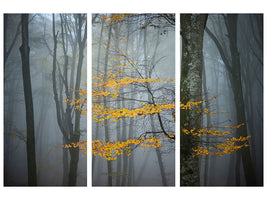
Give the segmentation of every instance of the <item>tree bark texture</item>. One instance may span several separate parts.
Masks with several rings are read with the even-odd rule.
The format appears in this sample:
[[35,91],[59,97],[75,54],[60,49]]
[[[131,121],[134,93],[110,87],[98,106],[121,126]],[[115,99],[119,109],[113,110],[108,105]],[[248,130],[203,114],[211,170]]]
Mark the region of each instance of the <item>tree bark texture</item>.
[[[206,25],[207,15],[203,14],[181,14],[181,23],[182,45],[182,54],[181,73],[181,77],[180,92],[181,102],[185,104],[189,101],[198,101],[202,100],[202,83],[203,47],[203,38],[205,26]],[[199,157],[193,157],[193,153],[192,148],[196,148],[199,144],[199,138],[195,136],[186,135],[182,133],[182,129],[185,128],[190,129],[194,128],[199,129],[201,125],[201,114],[197,114],[194,109],[188,110],[181,110],[180,115],[181,132],[180,141],[181,154],[180,155],[181,162],[180,169],[180,178],[181,186],[197,186],[200,184],[199,175]],[[188,124],[188,126],[184,127],[184,124]]]

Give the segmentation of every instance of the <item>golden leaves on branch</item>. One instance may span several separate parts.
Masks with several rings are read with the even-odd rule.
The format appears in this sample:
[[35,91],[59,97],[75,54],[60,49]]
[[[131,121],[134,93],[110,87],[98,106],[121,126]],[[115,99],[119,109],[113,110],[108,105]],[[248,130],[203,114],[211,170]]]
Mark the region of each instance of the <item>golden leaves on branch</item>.
[[247,136],[245,137],[241,136],[238,138],[232,137],[231,139],[227,139],[227,140],[223,142],[218,144],[211,147],[199,147],[195,149],[193,149],[194,153],[193,157],[196,156],[201,155],[199,156],[212,155],[221,155],[219,156],[227,155],[231,154],[244,147],[248,147],[249,146],[248,141],[251,137],[252,136]]
[[[218,155],[222,156],[224,155],[231,154],[244,147],[248,147],[249,146],[248,141],[251,137],[252,136],[240,136],[239,138],[235,138],[235,137],[228,138],[221,142],[213,146],[209,147],[198,146],[197,148],[193,149],[194,155],[193,153],[193,157],[197,156],[214,155]],[[207,128],[198,129],[194,128],[189,128],[189,124],[190,122],[186,123],[184,123],[181,132],[187,135],[197,136],[200,137],[204,135],[205,134],[207,135],[218,136],[222,138],[231,134],[234,133],[234,130],[219,131],[218,129],[215,129],[215,127],[211,126]],[[205,102],[206,101],[190,102],[190,101],[185,104],[180,103],[180,109],[189,110],[194,108],[198,108],[199,105]],[[237,129],[245,125],[245,123],[240,123],[239,125],[233,126],[216,127],[216,128],[227,129]],[[204,114],[214,114],[217,112],[215,111],[213,112],[208,109],[204,109]],[[200,109],[196,109],[197,114],[203,111]],[[208,101],[216,99],[216,97],[214,97],[208,100]],[[223,111],[220,113],[228,113],[227,111]],[[207,129],[209,128],[214,128],[212,129]]]
[[[204,129],[196,130],[196,128],[188,129],[184,128],[183,127],[182,132],[188,135],[199,136],[199,137],[203,135],[204,134],[208,134],[216,136],[222,136],[220,137],[231,134],[232,133],[234,133],[234,131],[220,131],[216,129],[215,130],[211,130],[206,128]],[[219,128],[233,129],[240,128],[240,127],[245,125],[246,124],[242,123],[236,126],[227,126],[221,127]],[[188,125],[186,124],[184,124],[184,127]]]
[[[180,102],[180,109],[182,109],[189,110],[193,108],[197,108],[200,104],[204,103],[205,101],[202,100],[202,101],[195,102],[189,101],[185,104],[184,104]],[[213,97],[208,100],[209,101],[211,101],[216,99],[216,97]]]
[[117,122],[119,120],[124,117],[135,117],[139,115],[142,117],[147,116],[145,115],[156,114],[161,112],[164,110],[175,109],[175,103],[171,103],[173,104],[143,104],[143,106],[139,108],[134,109],[122,108],[117,109],[110,106],[111,107],[104,107],[103,105],[99,104],[93,104],[93,118],[96,122],[100,123],[105,120],[108,119],[114,119],[111,123]]
[[180,102],[180,109],[190,110],[191,109],[198,106],[200,104],[204,103],[204,101],[195,102],[191,102],[189,101],[185,104],[184,104]]
[[69,144],[63,145],[61,146],[64,148],[76,148],[80,147],[78,148],[83,151],[82,157],[83,156],[87,154],[87,140],[83,140],[85,141],[80,141],[76,143],[73,142]]
[[[119,89],[133,83],[150,83],[161,82],[165,80],[159,78],[155,79],[149,78],[134,78],[130,77],[120,78],[122,79],[116,78],[117,73],[118,74],[122,72],[121,71],[117,71],[115,74],[111,73],[108,74],[108,78],[105,80],[99,77],[92,76],[94,77],[92,78],[98,80],[98,83],[93,83],[93,87],[92,96],[95,98],[97,98],[105,96],[109,96],[113,98],[117,98],[119,93]],[[169,79],[166,81],[174,81],[174,79]],[[102,87],[106,89],[98,89]]]
[[74,106],[72,107],[76,110],[82,111],[81,112],[82,115],[87,114],[87,110],[86,106],[87,102],[87,90],[83,90],[83,89],[76,90],[71,88],[70,90],[73,91],[78,92],[81,97],[82,95],[82,98],[77,98],[79,99],[69,97],[65,100],[63,102],[72,106]]
[[[126,141],[124,141],[110,142],[110,141],[102,143],[100,140],[96,140],[92,141],[92,154],[95,156],[99,156],[106,159],[107,160],[116,160],[118,155],[123,155],[121,154],[126,153],[128,157],[129,156],[131,155],[132,147],[137,147],[138,145],[141,149],[145,151],[149,148],[157,148],[162,146],[160,137],[153,136],[149,136],[149,138],[142,137],[141,139],[130,139]],[[87,140],[86,140],[75,143],[67,144],[66,145],[62,145],[63,148],[78,148],[83,151],[83,156],[88,153],[87,152]]]
[[[135,65],[137,61],[133,60],[130,61],[122,63],[120,63],[113,67],[107,72],[99,71],[99,75],[97,76],[93,75],[91,79],[96,80],[92,84],[92,93],[93,101],[96,102],[100,98],[109,96],[109,97],[113,98],[117,98],[119,95],[119,89],[125,87],[126,87],[131,84],[138,83],[142,84],[145,83],[157,83],[165,81],[169,81],[171,82],[176,80],[174,79],[163,79],[159,78],[155,79],[151,78],[136,78],[127,76],[122,78],[122,73],[123,75],[126,71],[120,68],[124,67],[122,68],[126,68],[129,70],[134,70],[138,68]],[[126,59],[124,58],[109,58],[109,60],[114,61],[120,61]]]
[[[135,117],[139,115],[143,117],[150,114],[158,114],[164,110],[175,109],[175,104],[173,103],[169,104],[168,102],[160,104],[155,103],[153,104],[145,104],[141,102],[141,107],[133,109],[123,108],[116,109],[110,106],[103,106],[102,104],[98,103],[101,98],[106,97],[117,98],[119,95],[119,89],[127,86],[134,83],[156,83],[166,81],[174,81],[174,79],[163,79],[159,78],[155,79],[151,78],[139,78],[127,77],[121,78],[122,70],[116,70],[112,69],[106,73],[100,71],[99,76],[93,76],[93,79],[97,81],[93,84],[92,95],[93,99],[93,103],[92,107],[93,107],[92,113],[94,121],[100,123],[105,120],[110,119],[115,119],[111,123],[117,122],[119,120],[126,117]],[[110,59],[113,61],[116,59]],[[130,62],[135,62],[134,60]],[[121,65],[118,66],[121,67]]]
[[[101,99],[106,97],[117,98],[119,97],[120,88],[125,88],[131,84],[146,88],[147,84],[143,83],[159,83],[165,81],[174,81],[174,79],[163,79],[159,78],[155,79],[151,78],[137,78],[124,75],[131,70],[135,70],[139,73],[136,65],[137,61],[128,59],[128,54],[117,54],[124,58],[109,58],[109,61],[112,61],[114,65],[107,72],[99,71],[97,76],[93,76],[92,93],[92,117],[94,121],[100,123],[106,120],[110,119],[112,124],[123,118],[130,117],[136,117],[138,116],[145,117],[146,115],[157,114],[170,109],[175,109],[175,103],[170,103],[167,101],[159,104],[155,102],[146,104],[137,99],[139,106],[138,108],[114,108],[114,107],[101,104]],[[109,142],[102,142],[98,140],[92,141],[92,152],[94,156],[99,156],[108,160],[116,160],[118,155],[125,153],[129,156],[134,148],[138,146],[145,151],[148,148],[157,148],[161,146],[161,139],[168,137],[169,138],[174,138],[176,133],[170,133],[162,136],[161,138],[157,136],[151,136],[148,138],[134,139],[130,139],[126,141]],[[123,99],[128,99],[124,95]],[[159,132],[163,134],[163,131]]]
[[129,156],[131,155],[132,147],[139,145],[138,146],[145,151],[150,147],[155,148],[162,147],[160,138],[153,136],[148,137],[150,138],[146,138],[142,137],[141,139],[130,139],[124,142],[125,141],[109,142],[103,142],[103,143],[98,140],[96,140],[92,141],[92,154],[95,156],[99,156],[104,158],[107,160],[116,160],[118,155],[125,153]]
[[113,25],[113,24],[121,22],[127,18],[130,14],[126,14],[128,13],[124,14],[112,14],[109,16],[102,15],[101,18],[105,20],[107,24],[108,23],[109,25]]
[[[92,154],[95,156],[99,156],[106,159],[107,160],[116,160],[118,155],[123,155],[121,154],[126,153],[128,157],[129,156],[131,155],[132,149],[134,149],[137,147],[145,151],[149,148],[157,148],[162,146],[161,141],[161,139],[165,138],[166,136],[165,135],[160,138],[161,137],[155,136],[150,136],[147,138],[143,137],[140,139],[130,139],[126,141],[109,142],[102,142],[99,140],[93,140],[92,143]],[[78,148],[83,151],[82,157],[83,156],[88,153],[87,152],[87,140],[86,140],[75,143],[69,143],[71,144],[62,145],[63,148]],[[169,136],[174,138],[175,134],[176,133],[170,133]]]

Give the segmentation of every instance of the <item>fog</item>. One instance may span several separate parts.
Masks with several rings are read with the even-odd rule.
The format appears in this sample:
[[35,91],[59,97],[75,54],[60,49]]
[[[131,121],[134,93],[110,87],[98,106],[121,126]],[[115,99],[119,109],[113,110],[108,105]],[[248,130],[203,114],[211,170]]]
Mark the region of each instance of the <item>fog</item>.
[[[86,56],[85,55],[81,63],[81,80],[76,79],[79,65],[78,61],[78,57],[86,54],[86,37],[85,40],[85,47],[79,52],[74,52],[74,45],[79,47],[78,41],[79,27],[83,38],[84,37],[86,26],[86,15],[58,14],[55,15],[55,31],[58,37],[53,39],[53,32],[52,28],[53,22],[52,14],[30,14],[28,18],[29,51],[30,63],[30,74],[34,116],[35,153],[36,161],[36,172],[31,172],[33,176],[37,176],[37,186],[86,185],[87,175],[86,156],[81,157],[84,153],[81,149],[79,154],[77,174],[76,172],[77,181],[70,183],[69,178],[70,172],[70,149],[63,148],[62,145],[66,144],[66,139],[75,142],[71,138],[71,130],[67,128],[71,126],[76,127],[75,118],[79,118],[77,112],[70,106],[62,102],[68,98],[66,94],[71,91],[71,88],[76,89],[70,81],[71,77],[74,77],[74,83],[80,82],[80,88],[86,89]],[[22,23],[20,14],[4,14],[4,49],[5,53],[4,68],[4,179],[4,186],[24,186],[29,185],[28,180],[27,149],[26,147],[27,141],[26,114],[23,85],[21,53],[19,49],[22,43]],[[79,123],[80,127],[77,133],[80,141],[86,140],[86,115],[81,115]],[[55,98],[55,91],[59,95],[58,100],[60,106],[56,107]],[[63,128],[59,128],[59,121],[56,114],[59,114]],[[52,71],[55,66],[55,83],[53,82],[53,78]],[[71,119],[66,120],[67,112],[71,113]],[[56,56],[54,51],[55,47],[55,39],[57,42]],[[67,136],[63,139],[63,129],[65,130]],[[63,44],[67,52],[65,56],[63,50]],[[69,62],[65,64],[64,59],[68,57]],[[53,66],[53,58],[55,58],[57,64]],[[53,83],[56,86],[53,90]],[[66,110],[69,108],[70,112]]]
[[[92,72],[95,77],[101,77],[101,74],[107,74],[112,71],[111,75],[107,75],[102,79],[93,79],[93,83],[97,84],[108,81],[114,72],[121,74],[115,78],[119,80],[127,77],[141,79],[149,78],[156,79],[158,78],[175,79],[175,19],[173,14],[132,14],[128,15],[120,14],[93,14],[92,17]],[[93,141],[108,142],[125,142],[131,139],[149,138],[150,135],[160,139],[162,146],[157,148],[148,147],[147,149],[143,149],[138,145],[130,145],[130,156],[124,149],[122,155],[116,155],[116,160],[109,161],[99,154],[93,155],[92,162],[92,186],[175,186],[175,147],[174,138],[163,138],[163,126],[167,134],[175,132],[175,125],[173,117],[174,113],[174,109],[170,110],[163,110],[160,115],[162,120],[162,127],[156,114],[150,114],[142,116],[138,115],[134,117],[121,117],[117,122],[113,123],[114,118],[106,119],[100,123],[95,122],[106,115],[99,115],[93,120],[92,125]],[[143,83],[134,82],[125,86],[120,88],[118,97],[113,97],[93,98],[93,104],[106,106],[106,108],[113,107],[117,109],[124,108],[132,110],[140,108],[144,105],[149,105],[165,103],[173,103],[175,100],[175,94],[174,81],[163,81],[152,83]],[[92,86],[94,91],[100,91],[102,88]],[[104,88],[105,91],[114,92],[112,89]]]

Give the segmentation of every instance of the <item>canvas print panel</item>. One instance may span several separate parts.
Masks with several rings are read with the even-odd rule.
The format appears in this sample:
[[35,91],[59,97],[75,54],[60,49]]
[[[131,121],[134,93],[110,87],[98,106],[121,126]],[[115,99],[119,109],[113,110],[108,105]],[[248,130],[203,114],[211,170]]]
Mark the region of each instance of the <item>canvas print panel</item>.
[[175,56],[175,14],[92,14],[92,71],[93,75],[92,96],[92,155],[92,186],[175,186],[175,180]]
[[86,132],[87,128],[86,121],[86,76],[87,18],[87,14],[4,14],[4,21],[4,186],[86,186],[87,177],[86,156]]
[[181,76],[180,95],[181,99],[180,108],[180,122],[181,140],[180,147],[181,153],[180,178],[181,186],[263,186],[263,14],[181,14]]

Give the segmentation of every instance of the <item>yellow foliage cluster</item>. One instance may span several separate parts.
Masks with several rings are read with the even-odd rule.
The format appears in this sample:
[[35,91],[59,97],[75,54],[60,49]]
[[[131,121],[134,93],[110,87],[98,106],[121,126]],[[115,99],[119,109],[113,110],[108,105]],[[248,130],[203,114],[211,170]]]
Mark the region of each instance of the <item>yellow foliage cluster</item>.
[[[119,95],[119,89],[133,83],[152,83],[166,81],[174,81],[174,79],[164,79],[156,78],[158,79],[146,78],[134,78],[130,77],[120,78],[120,74],[123,74],[122,70],[116,70],[112,69],[106,74],[103,72],[99,72],[100,75],[92,77],[96,82],[92,84],[93,88],[92,91],[93,103],[92,107],[93,107],[92,113],[94,121],[100,123],[107,119],[114,119],[112,123],[117,121],[124,117],[135,117],[139,115],[143,117],[146,115],[159,113],[163,110],[167,110],[176,108],[174,103],[170,104],[168,102],[161,104],[144,104],[141,102],[142,107],[134,109],[123,108],[117,109],[110,106],[104,106],[98,102],[102,97],[106,97],[117,98]],[[110,59],[113,61],[117,61],[120,59]],[[120,68],[122,65],[120,64],[116,67]],[[131,63],[137,62],[132,60]]]
[[207,109],[204,109],[204,113],[207,114],[216,114],[216,111],[212,112],[208,110],[210,109],[205,108]]
[[245,123],[242,123],[236,126],[225,126],[222,128],[227,128],[231,129],[240,128],[240,127],[245,125]]
[[185,104],[184,104],[180,102],[180,109],[190,110],[191,109],[198,106],[200,104],[204,103],[204,101],[194,102],[189,101]]
[[[93,80],[94,79],[98,80],[98,83],[93,83],[92,86],[93,86],[92,95],[94,98],[98,98],[104,96],[109,96],[113,98],[117,98],[119,94],[119,88],[124,87],[125,87],[130,84],[135,83],[152,83],[166,81],[174,81],[174,79],[164,79],[156,78],[158,79],[146,78],[131,78],[133,77],[117,78],[118,73],[119,74],[123,72],[120,70],[115,73],[112,72],[112,71],[108,73],[107,77],[108,77],[105,81],[101,76],[99,77],[93,76]],[[102,87],[106,89],[98,89]]]
[[[118,155],[125,153],[129,156],[131,155],[132,147],[134,148],[138,146],[143,150],[145,151],[150,147],[155,148],[162,147],[161,140],[162,139],[168,136],[164,136],[160,137],[153,136],[149,136],[149,138],[142,137],[141,139],[130,139],[126,141],[108,142],[103,142],[103,143],[99,140],[93,140],[92,143],[92,154],[95,156],[99,156],[104,158],[107,160],[116,160]],[[87,152],[87,140],[86,140],[75,143],[69,143],[71,144],[62,145],[63,148],[78,148],[83,151],[83,156],[88,153]],[[172,133],[168,135],[171,137],[175,137],[175,133]]]
[[190,134],[194,136],[199,136],[199,137],[203,135],[204,134],[208,134],[216,136],[222,136],[227,135],[233,133],[233,131],[228,131],[220,132],[219,130],[215,130],[201,129],[199,131],[195,131],[195,128],[191,129],[190,131],[186,129],[182,129],[182,132],[188,135]]
[[[189,110],[193,108],[197,108],[199,104],[201,104],[205,102],[205,101],[202,100],[202,101],[195,102],[189,101],[185,104],[184,104],[180,102],[180,109],[182,109]],[[208,100],[209,101],[217,99],[215,98],[217,97],[213,97]],[[207,112],[208,112],[208,108],[207,110],[204,111]],[[211,113],[207,113],[205,114],[209,114]]]
[[[183,127],[182,132],[188,135],[199,136],[199,137],[203,135],[204,134],[208,134],[216,136],[222,136],[220,137],[227,135],[228,135],[234,132],[235,131],[220,131],[216,129],[214,130],[210,130],[205,128],[205,129],[196,130],[196,128],[188,129],[184,128]],[[240,128],[240,127],[245,125],[246,124],[242,123],[236,126],[225,126],[221,128],[233,129]],[[189,124],[184,124],[184,126],[186,126]]]
[[112,25],[116,23],[121,22],[129,16],[131,14],[112,14],[108,17],[109,16],[102,16],[100,17],[106,21],[106,23],[108,23],[110,25]]
[[[175,133],[174,132],[169,134],[168,133],[169,138],[174,138],[175,137]],[[163,136],[163,138],[167,137],[168,136]]]
[[135,117],[139,115],[143,117],[150,114],[156,114],[162,112],[162,110],[167,110],[176,108],[175,107],[175,103],[171,103],[173,104],[143,104],[143,106],[139,108],[133,109],[131,110],[127,108],[121,108],[117,109],[112,107],[104,107],[103,105],[99,104],[93,104],[93,118],[96,122],[100,123],[103,121],[107,119],[114,119],[114,121],[112,121],[112,123],[117,121],[121,119],[123,117]]
[[87,98],[86,100],[87,94],[87,90],[83,90],[83,89],[76,90],[71,88],[72,91],[79,92],[80,96],[82,96],[85,98],[83,99],[78,99],[69,97],[65,100],[63,102],[68,104],[74,107],[75,110],[80,110],[82,115],[87,114],[87,109],[85,105],[87,104]]
[[[220,156],[224,155],[231,154],[240,149],[248,146],[248,141],[251,137],[252,136],[242,137],[242,136],[238,138],[232,137],[230,140],[229,138],[222,142],[218,144],[211,147],[205,147],[199,146],[195,149],[193,149],[194,154],[193,157],[195,156],[216,155],[220,155]],[[215,136],[219,136],[223,138],[228,135],[234,133],[234,131],[233,130],[221,131],[212,126],[205,128],[198,129],[194,128],[186,128],[189,127],[189,123],[184,123],[181,132],[187,135],[197,136],[200,137],[205,134],[207,134]],[[202,111],[198,106],[206,101],[190,102],[190,101],[185,104],[180,103],[180,109],[189,110],[195,108],[199,108],[195,111],[198,113],[202,112]],[[233,129],[237,129],[246,124],[244,123],[240,123],[239,125],[233,126],[216,127],[216,128]],[[204,114],[214,114],[217,112],[215,111],[213,112],[208,109],[204,109]],[[216,99],[216,97],[214,97],[208,100],[208,101]],[[223,111],[221,112],[223,113],[227,113],[229,112]],[[207,128],[213,128],[213,130],[209,129]]]
[[61,146],[64,148],[76,148],[80,147],[78,148],[83,151],[82,157],[83,156],[87,154],[87,140],[83,140],[85,141],[80,141],[76,143],[73,142],[69,144],[63,145]]
[[157,148],[161,146],[161,142],[160,138],[154,136],[150,136],[149,138],[134,139],[130,139],[124,142],[123,141],[111,142],[104,142],[102,143],[101,141],[97,140],[92,141],[92,154],[95,156],[99,155],[99,156],[104,158],[107,160],[116,160],[118,155],[125,153],[129,156],[131,155],[131,147],[133,146],[140,145],[140,148],[144,150],[145,151],[148,147]]
[[[142,84],[142,86],[147,86],[143,83],[157,83],[165,81],[174,81],[174,79],[166,79],[138,78],[121,76],[127,70],[123,68],[128,68],[128,70],[132,70],[136,69],[135,64],[138,61],[126,59],[129,55],[121,54],[118,53],[118,55],[125,58],[109,58],[110,61],[118,62],[120,63],[114,63],[117,65],[110,68],[108,72],[99,71],[99,75],[91,77],[94,79],[92,86],[92,97],[93,102],[92,107],[92,117],[94,121],[100,123],[108,119],[113,119],[112,123],[126,117],[135,117],[139,115],[143,117],[150,114],[158,114],[164,110],[175,109],[175,103],[169,103],[166,101],[161,104],[153,103],[155,104],[145,104],[141,101],[141,107],[133,109],[123,108],[114,108],[111,106],[105,106],[100,102],[101,98],[106,97],[116,98],[119,96],[120,88],[124,88],[131,84],[136,83]],[[126,141],[108,142],[102,142],[98,140],[92,141],[92,152],[94,156],[98,155],[108,160],[116,160],[118,155],[125,153],[129,156],[133,148],[139,145],[141,149],[145,150],[149,147],[156,148],[161,146],[161,142],[160,139],[166,137],[171,138],[175,138],[175,133],[172,133],[165,136],[165,135],[160,138],[156,137],[157,136],[147,138],[135,139],[131,139]],[[121,62],[123,59],[123,63]],[[118,50],[115,51],[119,52]]]
[[198,148],[194,149],[193,150],[195,154],[192,156],[198,156],[198,155],[202,156],[209,155],[221,155],[219,156],[227,155],[231,154],[244,147],[248,147],[248,140],[252,137],[250,136],[245,137],[239,136],[241,137],[237,138],[234,137],[230,139],[228,139],[222,143],[216,145],[212,147],[201,147],[199,146]]

